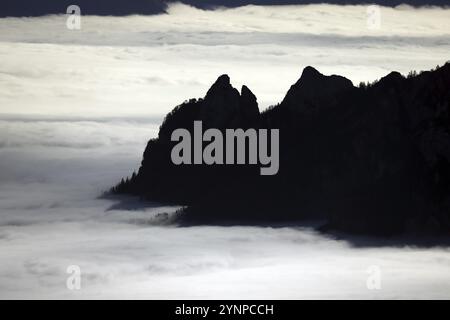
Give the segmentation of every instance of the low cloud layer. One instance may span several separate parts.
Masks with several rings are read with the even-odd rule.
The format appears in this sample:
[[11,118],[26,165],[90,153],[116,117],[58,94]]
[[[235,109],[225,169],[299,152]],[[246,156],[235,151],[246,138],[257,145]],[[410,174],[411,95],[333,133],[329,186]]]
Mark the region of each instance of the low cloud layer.
[[[53,189],[47,185],[36,185],[21,189],[33,200],[33,206],[25,204],[11,208],[1,203],[2,216],[0,222],[0,257],[3,262],[0,268],[0,298],[47,298],[70,299],[80,298],[93,299],[103,298],[140,299],[269,299],[332,298],[346,299],[411,298],[449,298],[448,269],[450,261],[449,249],[384,248],[380,249],[354,248],[347,243],[326,238],[307,229],[247,227],[200,227],[180,228],[152,225],[152,218],[159,212],[172,212],[172,208],[140,209],[132,211],[108,210],[110,203],[105,200],[91,200],[74,187]],[[81,268],[81,291],[71,291],[66,287],[67,269],[71,264]],[[381,272],[381,290],[368,290],[367,282],[374,266]],[[11,194],[12,199],[23,201],[22,197]],[[64,196],[54,196],[57,191]],[[45,190],[38,192],[39,186]]]
[[180,4],[171,5],[167,14],[154,16],[107,17],[82,16],[82,30],[67,30],[65,15],[34,18],[0,18],[0,113],[53,114],[92,117],[117,115],[121,116],[140,115],[160,117],[188,98],[204,96],[209,87],[220,74],[228,73],[236,87],[246,84],[258,97],[261,109],[280,102],[288,89],[299,77],[303,68],[310,64],[326,74],[342,74],[357,84],[361,81],[373,81],[394,70],[406,73],[413,69],[420,70],[432,68],[447,61],[450,48],[450,9],[401,7],[393,8],[381,7],[380,29],[374,30],[368,27],[367,6],[343,6],[321,5],[297,6],[253,6],[207,11]]
[[[118,45],[131,44],[153,44],[152,33],[157,32],[166,33],[177,32],[183,34],[208,32],[213,33],[233,32],[238,33],[256,32],[275,33],[297,33],[321,35],[328,34],[347,36],[431,36],[450,35],[449,8],[431,7],[416,8],[404,5],[393,8],[379,6],[381,22],[380,29],[368,29],[368,5],[344,6],[322,4],[310,5],[262,6],[251,5],[235,8],[219,8],[215,10],[204,10],[178,3],[169,6],[166,14],[151,16],[106,17],[90,16],[82,17],[82,29],[75,32],[66,28],[67,15],[54,15],[36,18],[10,18],[2,19],[1,37],[5,39],[24,41],[49,39],[51,43],[88,43],[105,44],[120,40]],[[22,30],[20,34],[10,34],[11,28]]]

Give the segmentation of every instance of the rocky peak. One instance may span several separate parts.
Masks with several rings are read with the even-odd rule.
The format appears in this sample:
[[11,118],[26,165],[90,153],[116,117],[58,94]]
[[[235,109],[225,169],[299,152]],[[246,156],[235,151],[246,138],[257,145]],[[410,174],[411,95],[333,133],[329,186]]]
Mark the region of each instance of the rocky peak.
[[304,69],[300,78],[290,89],[282,103],[298,111],[304,109],[307,104],[308,108],[315,107],[325,101],[334,100],[334,96],[340,92],[353,88],[352,82],[348,79],[344,77],[335,75],[327,76],[322,74],[314,68],[309,66]]
[[230,77],[225,74],[218,77],[218,78],[208,91],[205,97],[205,100],[212,100],[223,99],[230,100],[237,99],[239,93],[237,89],[233,88],[230,82]]
[[256,126],[259,119],[260,114],[256,97],[248,87],[244,85],[241,90],[240,107],[240,112],[242,119],[241,123],[245,126]]
[[322,74],[316,69],[310,66],[306,66],[308,67],[305,67],[300,78],[297,83],[301,82],[300,81],[304,82],[308,81],[312,81],[319,80],[325,76]]
[[377,85],[388,86],[394,85],[404,80],[404,77],[398,72],[394,71],[381,78]]
[[257,98],[256,97],[252,92],[247,86],[243,85],[241,89],[241,97],[244,98],[249,99],[256,102]]
[[242,87],[241,93],[231,85],[230,77],[225,74],[220,76],[208,91],[205,97],[201,114],[201,119],[205,122],[207,126],[220,128],[224,128],[227,126],[236,126],[243,123],[255,123],[250,119],[255,119],[259,117],[259,111],[256,97],[247,86]]
[[244,85],[241,90],[240,104],[242,108],[250,110],[258,110],[258,106],[257,99],[256,97],[248,87]]

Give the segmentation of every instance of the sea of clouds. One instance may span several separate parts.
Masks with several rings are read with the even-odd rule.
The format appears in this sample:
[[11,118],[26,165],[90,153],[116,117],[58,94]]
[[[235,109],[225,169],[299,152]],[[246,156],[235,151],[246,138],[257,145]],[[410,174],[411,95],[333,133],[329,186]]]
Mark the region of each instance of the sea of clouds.
[[[253,6],[206,11],[175,3],[167,14],[154,16],[106,17],[82,16],[82,30],[67,30],[65,15],[34,18],[0,18],[0,199],[0,298],[293,298],[450,298],[450,251],[446,248],[423,249],[412,247],[355,247],[351,243],[326,237],[306,228],[282,227],[183,227],[161,224],[157,214],[174,212],[177,208],[148,203],[143,206],[134,199],[99,199],[101,194],[120,179],[138,169],[147,140],[157,135],[159,124],[166,113],[186,99],[203,96],[219,74],[228,73],[236,87],[246,84],[255,92],[262,109],[279,102],[307,64],[326,74],[341,74],[355,82],[376,80],[395,69],[403,73],[432,68],[447,61],[450,47],[450,10],[438,8],[381,8],[381,27],[378,31],[367,28],[367,6],[333,6],[327,5],[264,7]],[[82,274],[82,290],[68,290],[66,268],[71,265],[80,266]],[[381,270],[381,290],[368,290],[367,281],[373,266]]]
[[206,11],[180,4],[169,7],[168,14],[152,16],[107,17],[81,16],[81,30],[67,30],[65,15],[30,18],[0,18],[0,113],[48,113],[95,116],[113,113],[122,115],[139,114],[163,115],[187,98],[202,97],[218,76],[227,72],[236,88],[245,83],[258,97],[261,109],[281,101],[289,88],[299,78],[304,67],[311,65],[326,74],[341,74],[356,83],[375,80],[394,70],[407,74],[411,70],[427,70],[447,61],[450,48],[450,9],[401,7],[393,8],[380,7],[380,29],[372,29],[366,6],[337,6],[325,5],[260,7],[256,6]]

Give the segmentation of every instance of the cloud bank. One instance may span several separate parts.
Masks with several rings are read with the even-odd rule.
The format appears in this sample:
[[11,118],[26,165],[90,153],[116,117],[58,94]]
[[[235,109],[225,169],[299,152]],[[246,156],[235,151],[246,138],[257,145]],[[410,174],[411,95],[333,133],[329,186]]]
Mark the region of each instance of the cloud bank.
[[67,30],[65,15],[34,18],[0,18],[0,113],[41,114],[53,114],[94,117],[111,115],[130,116],[142,115],[154,117],[161,116],[186,99],[203,96],[219,74],[228,73],[236,87],[247,84],[259,99],[261,110],[281,101],[289,87],[297,80],[305,66],[312,65],[325,74],[342,74],[357,84],[361,81],[373,81],[393,70],[407,73],[412,69],[420,70],[432,68],[447,61],[450,47],[450,9],[434,8],[415,8],[404,6],[393,8],[381,7],[381,22],[379,30],[368,29],[367,6],[308,5],[304,6],[248,6],[230,9],[204,10],[180,4],[169,6],[168,14],[152,16],[105,17],[82,16],[82,30]]

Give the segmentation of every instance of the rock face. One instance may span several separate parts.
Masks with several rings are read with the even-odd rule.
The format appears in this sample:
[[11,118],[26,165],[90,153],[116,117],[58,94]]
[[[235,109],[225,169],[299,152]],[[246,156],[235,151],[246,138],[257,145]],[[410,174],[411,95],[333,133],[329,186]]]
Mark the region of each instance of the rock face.
[[213,128],[225,129],[226,128],[251,127],[257,124],[259,119],[259,111],[256,96],[245,86],[242,87],[241,93],[230,84],[230,79],[228,75],[221,75],[209,90],[202,103],[200,114],[200,118],[206,126]]
[[300,79],[291,87],[282,103],[284,105],[291,108],[291,111],[298,113],[309,114],[319,112],[319,107],[324,106],[328,107],[333,104],[337,104],[337,99],[335,99],[340,93],[348,90],[354,86],[351,81],[343,77],[334,75],[330,76],[324,76],[315,69],[309,66],[304,69]]
[[[407,79],[394,71],[374,84],[357,88],[348,79],[338,76],[324,76],[312,67],[305,68],[299,81],[292,86],[282,102],[260,114],[255,96],[245,85],[240,93],[232,87],[228,76],[221,76],[211,88],[204,99],[189,101],[175,108],[166,118],[161,127],[158,139],[149,141],[139,173],[114,188],[116,192],[133,194],[156,200],[188,205],[185,218],[197,222],[219,222],[226,221],[251,222],[296,221],[306,218],[320,218],[329,220],[327,228],[370,234],[391,234],[405,232],[449,233],[450,227],[450,63],[442,67]],[[205,127],[224,128],[275,128],[280,130],[280,170],[277,176],[260,176],[256,166],[175,166],[171,164],[170,151],[173,146],[169,136],[176,128],[185,128],[192,131],[194,120],[202,120]]]
[[221,203],[226,197],[228,204],[241,202],[243,208],[247,203],[247,193],[255,182],[253,178],[259,175],[259,167],[254,165],[247,166],[239,165],[217,165],[213,166],[201,165],[185,165],[177,166],[172,163],[170,155],[172,149],[177,142],[171,142],[171,135],[174,130],[181,128],[187,129],[193,137],[193,125],[196,120],[202,121],[203,129],[216,128],[222,130],[244,128],[258,128],[261,124],[261,118],[256,98],[250,90],[244,86],[240,92],[231,86],[229,77],[222,74],[208,91],[204,99],[192,99],[178,106],[170,113],[166,117],[160,128],[158,139],[150,140],[145,151],[141,167],[138,173],[130,180],[118,185],[113,191],[121,193],[129,193],[160,201],[188,205],[196,210],[189,216],[193,219],[203,220],[207,219],[213,221],[214,217],[204,213],[215,206],[225,210]]

